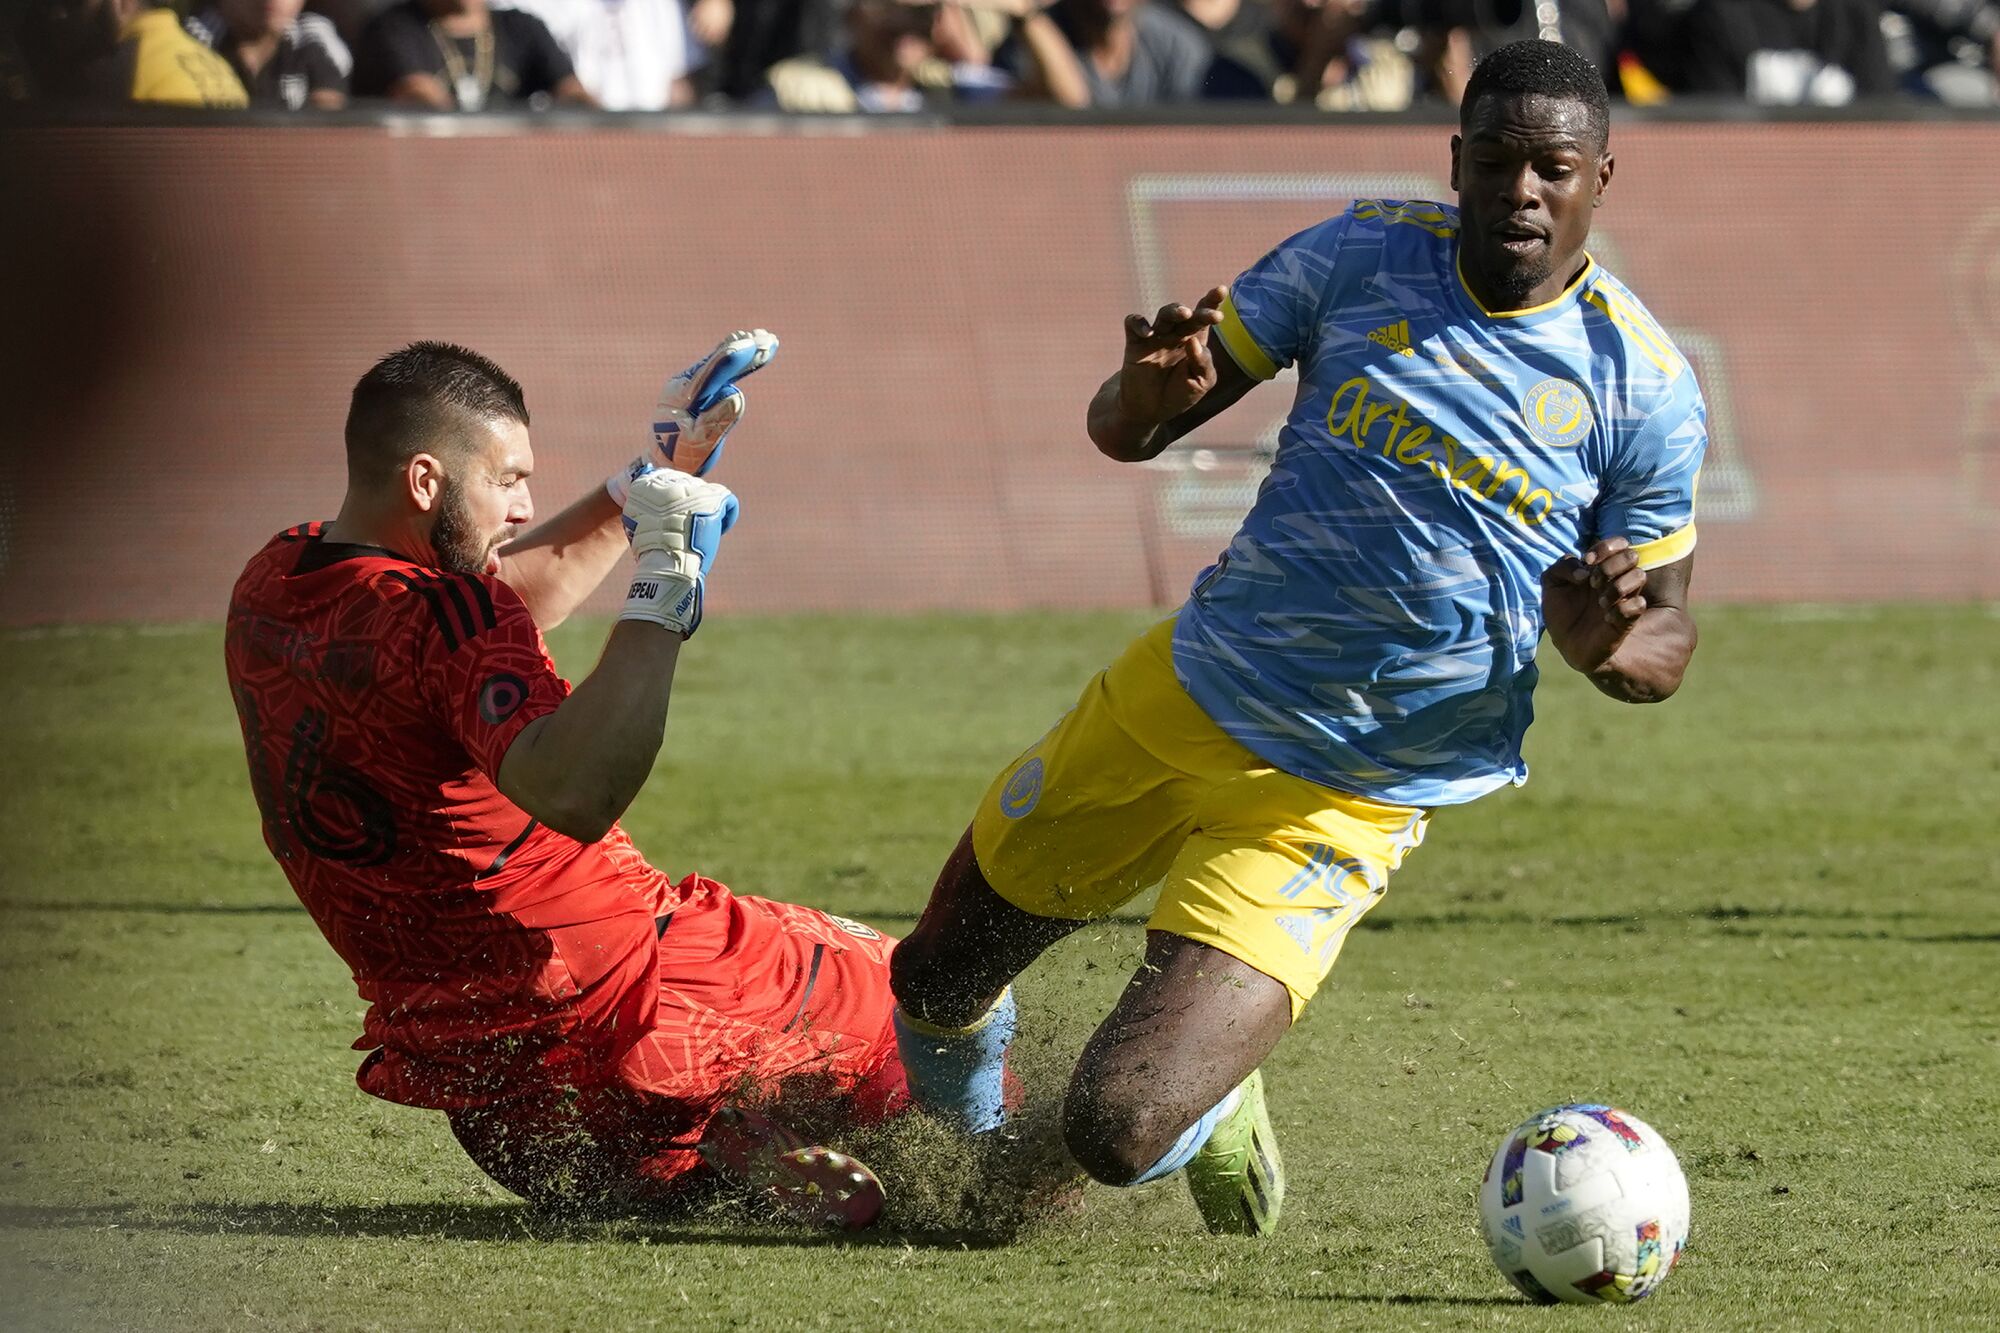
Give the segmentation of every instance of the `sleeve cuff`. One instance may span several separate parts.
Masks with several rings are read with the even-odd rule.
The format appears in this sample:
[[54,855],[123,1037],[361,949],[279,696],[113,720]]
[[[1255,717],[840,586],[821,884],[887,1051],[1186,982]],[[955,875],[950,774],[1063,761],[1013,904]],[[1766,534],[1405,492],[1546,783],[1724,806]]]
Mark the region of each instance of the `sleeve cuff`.
[[1695,549],[1697,538],[1696,526],[1691,522],[1680,530],[1658,539],[1633,546],[1632,551],[1641,569],[1649,570],[1675,563],[1690,554]]
[[1224,346],[1240,368],[1257,380],[1266,381],[1274,379],[1280,367],[1257,343],[1244,324],[1232,298],[1226,297],[1222,306],[1224,318],[1217,330]]

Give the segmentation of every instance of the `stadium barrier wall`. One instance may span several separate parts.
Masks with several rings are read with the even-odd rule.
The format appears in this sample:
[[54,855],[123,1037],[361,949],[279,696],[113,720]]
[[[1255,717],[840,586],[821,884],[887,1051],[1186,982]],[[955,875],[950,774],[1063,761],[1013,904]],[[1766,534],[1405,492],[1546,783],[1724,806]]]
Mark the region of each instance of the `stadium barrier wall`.
[[[244,125],[13,129],[0,137],[0,251],[7,261],[0,500],[0,623],[216,618],[245,557],[272,531],[337,508],[346,394],[374,357],[414,337],[456,339],[494,356],[528,387],[541,509],[551,513],[640,446],[658,383],[731,327],[765,324],[784,339],[721,473],[747,506],[713,590],[716,608],[743,611],[1171,605],[1241,517],[1289,396],[1268,386],[1155,466],[1118,466],[1096,456],[1082,430],[1086,400],[1119,359],[1121,316],[1225,282],[1279,238],[1367,194],[1446,196],[1448,129],[1438,125],[1040,127],[696,122],[696,132],[639,133],[591,122],[409,120],[283,131]],[[2000,599],[2000,521],[2000,121],[1977,123],[1620,124],[1616,178],[1594,248],[1681,342],[1708,392],[1716,438],[1701,495],[1698,595],[1709,600]]]

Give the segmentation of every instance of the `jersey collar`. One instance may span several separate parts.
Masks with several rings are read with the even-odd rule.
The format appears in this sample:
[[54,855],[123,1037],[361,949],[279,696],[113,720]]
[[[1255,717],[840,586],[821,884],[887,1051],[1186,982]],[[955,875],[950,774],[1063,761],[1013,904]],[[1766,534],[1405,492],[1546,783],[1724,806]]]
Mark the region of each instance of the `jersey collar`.
[[1453,260],[1457,291],[1465,305],[1482,318],[1490,321],[1522,327],[1529,327],[1559,316],[1573,305],[1584,288],[1598,273],[1598,265],[1588,251],[1584,252],[1584,264],[1575,277],[1555,298],[1543,303],[1519,310],[1496,312],[1487,309],[1472,291],[1463,274],[1461,253],[1458,247],[1454,247]]
[[347,560],[362,558],[387,558],[404,564],[415,565],[405,556],[387,548],[366,544],[329,541],[316,534],[308,537],[293,569],[294,575],[302,575],[316,572]]

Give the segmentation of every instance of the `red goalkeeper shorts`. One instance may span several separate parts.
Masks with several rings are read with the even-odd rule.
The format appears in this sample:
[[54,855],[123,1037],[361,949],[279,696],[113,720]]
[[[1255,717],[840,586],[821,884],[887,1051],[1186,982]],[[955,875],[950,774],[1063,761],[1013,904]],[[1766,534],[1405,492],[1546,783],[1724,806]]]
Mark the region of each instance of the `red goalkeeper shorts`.
[[907,1105],[908,1093],[894,1038],[888,959],[894,941],[866,926],[813,909],[736,894],[702,879],[665,925],[659,944],[659,996],[653,1023],[602,1085],[541,1089],[482,1108],[450,1113],[453,1131],[473,1161],[500,1184],[532,1201],[655,1205],[696,1193],[710,1175],[695,1150],[711,1117],[726,1103],[748,1104],[807,1132],[835,1133],[841,1125],[876,1122]]

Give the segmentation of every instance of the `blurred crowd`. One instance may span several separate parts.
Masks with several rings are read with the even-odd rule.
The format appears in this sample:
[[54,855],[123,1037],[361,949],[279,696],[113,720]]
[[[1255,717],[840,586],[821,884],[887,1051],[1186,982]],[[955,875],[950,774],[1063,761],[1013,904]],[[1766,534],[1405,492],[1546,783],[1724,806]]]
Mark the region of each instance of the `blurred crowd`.
[[1615,97],[1646,105],[1681,96],[1722,96],[1761,105],[1831,106],[1897,95],[1964,105],[2000,105],[2000,0],[186,0],[27,0],[0,39],[0,97],[30,101],[139,102],[300,110],[382,102],[442,112],[572,105],[620,111],[738,107],[821,113],[894,112],[1012,100],[1079,108],[1125,108],[1209,100],[1310,105],[1329,112],[1402,110],[1418,104],[1456,105],[1474,61],[1486,50],[1526,35],[1565,41],[1595,61]]

